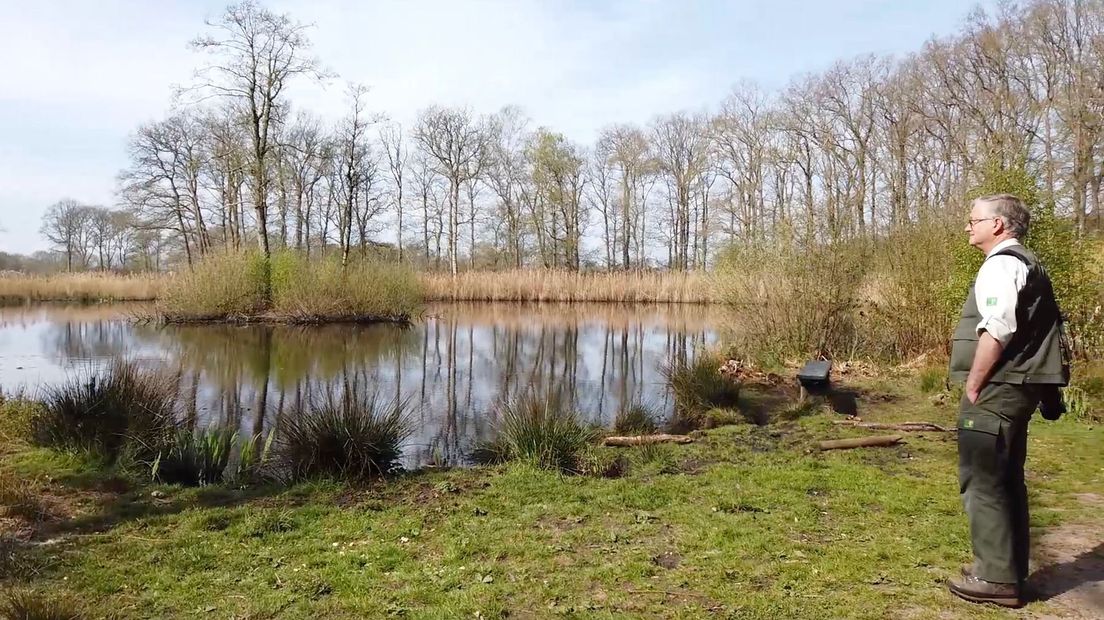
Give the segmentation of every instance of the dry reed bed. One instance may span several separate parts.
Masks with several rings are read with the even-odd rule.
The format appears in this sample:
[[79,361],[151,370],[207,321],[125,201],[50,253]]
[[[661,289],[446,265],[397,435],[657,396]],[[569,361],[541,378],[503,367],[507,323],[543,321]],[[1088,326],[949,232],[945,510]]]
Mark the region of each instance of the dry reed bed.
[[163,286],[164,276],[150,274],[128,275],[93,273],[76,273],[72,274],[36,275],[17,274],[0,276],[0,302],[72,301],[87,302],[112,301],[150,301],[156,299]]
[[604,302],[627,303],[711,303],[717,301],[707,275],[700,272],[679,273],[675,272],[575,272],[563,270],[522,270],[495,272],[467,272],[456,275],[429,273],[421,274],[428,301],[500,301],[523,302]]

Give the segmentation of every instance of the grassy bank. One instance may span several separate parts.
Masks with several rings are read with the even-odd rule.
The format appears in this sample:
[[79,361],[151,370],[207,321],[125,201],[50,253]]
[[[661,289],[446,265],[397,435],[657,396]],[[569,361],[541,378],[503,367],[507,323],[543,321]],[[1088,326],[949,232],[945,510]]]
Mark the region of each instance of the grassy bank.
[[[790,392],[753,386],[741,391],[740,407],[767,413],[769,425],[738,424],[705,431],[693,445],[594,450],[627,460],[619,477],[565,475],[521,462],[461,470],[412,472],[367,485],[331,482],[195,488],[148,484],[73,452],[57,452],[6,440],[0,458],[5,514],[0,521],[0,589],[34,600],[59,601],[96,617],[108,613],[121,617],[405,617],[416,618],[591,617],[852,618],[1006,618],[1021,614],[960,603],[940,586],[969,557],[967,527],[958,499],[953,434],[912,434],[898,447],[820,453],[813,448],[818,439],[865,434],[831,424],[836,414],[817,406],[796,407]],[[1069,581],[1101,551],[1100,490],[1104,484],[1104,437],[1084,420],[1067,418],[1055,423],[1033,422],[1029,463],[1037,560],[1034,581],[1046,600],[1031,602],[1026,613],[1059,618],[1092,618],[1080,581]],[[955,414],[953,404],[937,405],[920,389],[932,383],[912,375],[860,380],[845,386],[866,421],[926,421],[948,424]],[[0,415],[6,429],[18,428],[23,405],[8,402]]]
[[48,301],[65,301],[86,303],[128,301],[150,301],[156,299],[162,291],[166,281],[164,276],[152,274],[122,275],[109,273],[83,273],[44,275],[11,274],[0,274],[0,303],[22,303]]

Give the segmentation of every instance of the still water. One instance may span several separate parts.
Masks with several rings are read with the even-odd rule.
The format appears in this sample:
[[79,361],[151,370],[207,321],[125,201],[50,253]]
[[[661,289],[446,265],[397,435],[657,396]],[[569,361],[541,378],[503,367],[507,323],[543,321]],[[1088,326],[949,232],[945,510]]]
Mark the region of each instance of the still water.
[[404,449],[403,464],[409,467],[436,461],[460,464],[475,443],[492,437],[502,402],[525,390],[560,393],[586,421],[609,425],[621,407],[640,402],[665,415],[673,407],[661,373],[665,362],[691,359],[697,351],[716,343],[725,320],[717,307],[701,306],[530,305],[482,303],[429,306],[425,316],[411,325],[241,326],[212,325],[166,326],[133,321],[142,305],[0,307],[0,387],[6,394],[23,390],[33,394],[40,386],[82,376],[117,356],[163,366],[177,375],[183,413],[194,426],[227,425],[249,434],[270,430],[285,414],[312,400],[347,393],[408,400],[416,430]]

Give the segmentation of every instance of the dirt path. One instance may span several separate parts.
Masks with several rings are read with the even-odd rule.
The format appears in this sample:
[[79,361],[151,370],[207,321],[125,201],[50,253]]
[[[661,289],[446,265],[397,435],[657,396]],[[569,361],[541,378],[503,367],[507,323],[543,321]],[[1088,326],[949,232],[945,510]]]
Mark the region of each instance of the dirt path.
[[[1038,568],[1029,580],[1029,585],[1034,591],[1036,600],[1045,602],[1052,610],[1045,614],[1032,614],[1035,618],[1044,619],[1070,618],[1092,620],[1104,618],[1104,522],[1089,524],[1068,524],[1048,529],[1033,546]],[[1085,494],[1080,500],[1094,504],[1098,503],[1104,511],[1104,496]]]

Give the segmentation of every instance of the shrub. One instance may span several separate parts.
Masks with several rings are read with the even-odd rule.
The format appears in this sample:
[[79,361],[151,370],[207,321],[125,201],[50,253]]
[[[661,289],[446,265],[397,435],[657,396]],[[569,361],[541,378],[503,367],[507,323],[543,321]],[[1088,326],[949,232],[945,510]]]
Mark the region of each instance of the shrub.
[[919,355],[935,349],[942,350],[946,345],[961,305],[961,298],[952,314],[946,296],[950,290],[947,283],[951,277],[956,254],[965,248],[977,252],[964,243],[960,220],[949,218],[934,218],[902,225],[887,237],[874,242],[871,271],[865,278],[860,295],[863,300],[854,319],[863,345],[855,352],[874,357],[893,360]]
[[668,425],[673,432],[683,432],[701,427],[705,421],[707,412],[715,408],[728,409],[737,407],[739,403],[739,385],[734,381],[722,375],[720,371],[720,362],[712,356],[703,355],[690,362],[677,362],[665,365],[663,371],[674,398],[675,408],[674,415]]
[[641,404],[632,404],[618,412],[614,422],[614,430],[619,434],[654,434],[658,428],[656,422],[657,417],[651,409]]
[[175,415],[176,387],[171,377],[118,359],[105,369],[93,372],[88,378],[74,378],[60,385],[45,388],[41,408],[34,413],[31,420],[32,435],[38,444],[56,448],[88,451],[113,463],[125,449],[136,457],[147,461],[153,458],[172,437],[175,430]]
[[499,435],[511,458],[530,462],[542,468],[574,473],[578,471],[579,456],[593,438],[593,431],[580,423],[577,415],[565,406],[559,395],[545,397],[540,394],[532,393],[508,401],[504,407]]
[[1067,411],[1066,415],[1075,420],[1083,422],[1094,422],[1096,418],[1093,411],[1090,398],[1082,388],[1075,386],[1070,386],[1062,389],[1062,397]]
[[181,484],[187,486],[202,486],[222,482],[224,472],[229,462],[231,452],[237,435],[228,429],[208,429],[198,433],[182,429],[176,432],[172,441],[159,453],[151,467],[152,476],[157,481],[172,484]]
[[187,321],[218,320],[256,315],[265,309],[267,288],[268,266],[262,255],[254,250],[225,250],[209,254],[189,269],[178,274],[167,283],[158,302],[159,313],[168,321]]
[[336,403],[331,401],[321,405],[308,405],[305,411],[291,410],[285,418],[274,446],[274,461],[280,473],[292,480],[322,477],[357,480],[389,473],[396,468],[402,444],[412,431],[407,414],[407,401],[390,401],[381,403],[376,397],[360,398],[351,397]]
[[750,310],[741,313],[732,335],[735,347],[750,354],[761,366],[774,366],[790,357],[846,357],[861,346],[863,334],[855,329],[855,314],[870,255],[868,245],[859,241],[821,245],[814,241],[802,244],[791,234],[783,234],[774,241],[727,247],[719,256],[714,282],[719,298],[728,304]]

